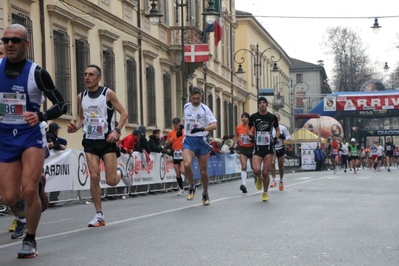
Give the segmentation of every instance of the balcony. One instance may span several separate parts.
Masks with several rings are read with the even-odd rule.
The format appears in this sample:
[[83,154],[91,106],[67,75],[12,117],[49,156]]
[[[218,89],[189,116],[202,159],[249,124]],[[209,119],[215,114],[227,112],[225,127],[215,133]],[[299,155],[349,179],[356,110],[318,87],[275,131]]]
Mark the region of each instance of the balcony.
[[[184,43],[187,44],[198,44],[202,42],[202,31],[199,30],[198,27],[194,26],[185,26],[184,29]],[[174,26],[170,27],[167,33],[167,41],[170,46],[178,46],[180,47],[175,47],[175,49],[180,49],[181,43],[181,26]]]

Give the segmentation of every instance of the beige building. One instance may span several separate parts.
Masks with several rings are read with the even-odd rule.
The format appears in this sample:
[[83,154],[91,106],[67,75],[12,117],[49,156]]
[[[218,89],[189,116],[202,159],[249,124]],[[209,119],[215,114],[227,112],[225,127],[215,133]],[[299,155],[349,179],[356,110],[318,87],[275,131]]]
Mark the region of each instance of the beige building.
[[[175,0],[157,1],[157,8],[163,15],[161,23],[156,26],[151,25],[148,16],[152,1],[148,0],[47,0],[29,1],[25,0],[2,0],[0,4],[0,35],[3,35],[4,28],[13,23],[20,23],[27,27],[30,34],[31,46],[28,57],[49,71],[57,87],[62,93],[68,104],[68,113],[56,121],[62,127],[59,135],[67,139],[69,148],[81,148],[81,133],[69,135],[66,131],[67,122],[75,119],[77,114],[77,94],[85,89],[83,74],[88,64],[96,64],[104,70],[102,84],[114,90],[129,114],[128,121],[121,135],[126,136],[140,125],[145,125],[151,134],[152,129],[159,128],[166,134],[171,128],[173,117],[181,117],[183,102],[187,102],[186,96],[190,85],[202,87],[204,94],[203,102],[210,106],[218,121],[218,128],[213,134],[214,138],[234,134],[235,127],[240,121],[240,116],[243,111],[256,112],[256,89],[251,74],[250,59],[242,66],[247,70],[244,79],[239,79],[235,73],[237,66],[234,62],[234,52],[243,47],[253,50],[257,43],[261,48],[275,46],[281,54],[281,60],[277,63],[281,71],[275,79],[268,74],[270,68],[269,55],[265,55],[260,82],[263,88],[273,88],[279,82],[288,83],[288,70],[291,63],[287,55],[252,16],[236,18],[233,0],[222,0],[223,37],[218,46],[214,46],[214,33],[208,33],[206,38],[210,46],[211,60],[206,63],[186,64],[186,91],[182,92],[181,49],[181,24],[184,20],[184,42],[188,44],[201,43],[205,20],[201,14],[206,8],[203,0],[189,0],[188,7],[174,7]],[[285,104],[279,111],[282,115],[282,123],[288,125],[289,109],[287,108],[289,94],[283,89],[282,94],[286,99]],[[51,106],[51,102],[45,102],[44,107]],[[183,8],[184,17],[179,14]]]

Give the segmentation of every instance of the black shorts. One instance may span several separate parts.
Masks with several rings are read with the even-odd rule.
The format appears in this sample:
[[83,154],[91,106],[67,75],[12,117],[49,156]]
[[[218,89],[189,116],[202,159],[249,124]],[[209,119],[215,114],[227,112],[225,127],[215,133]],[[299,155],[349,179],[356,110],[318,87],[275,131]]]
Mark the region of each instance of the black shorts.
[[387,151],[386,154],[387,157],[393,157],[393,151]]
[[357,160],[360,158],[357,156],[349,156],[348,159],[349,161],[353,160]]
[[279,158],[285,155],[285,148],[281,148],[283,149],[275,150],[276,157]]
[[119,150],[116,143],[110,143],[105,140],[95,140],[85,139],[85,137],[82,141],[82,145],[84,148],[84,152],[94,154],[103,159],[103,155],[109,153],[114,153],[118,154],[118,150]]
[[253,155],[255,155],[263,158],[267,155],[270,154],[274,154],[274,152],[275,152],[273,148],[269,146],[261,146],[263,147],[259,149],[255,149]]
[[184,159],[173,159],[173,164],[180,164],[183,160]]
[[253,147],[243,147],[238,145],[237,150],[239,154],[242,154],[248,158],[252,158],[254,149]]

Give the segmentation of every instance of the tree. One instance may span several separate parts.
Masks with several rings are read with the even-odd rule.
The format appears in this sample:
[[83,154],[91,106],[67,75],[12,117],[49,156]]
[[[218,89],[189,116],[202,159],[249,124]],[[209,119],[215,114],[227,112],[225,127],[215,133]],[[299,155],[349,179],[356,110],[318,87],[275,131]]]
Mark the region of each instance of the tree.
[[369,63],[369,58],[367,54],[367,48],[363,43],[361,39],[356,32],[349,28],[337,26],[339,27],[328,28],[324,37],[323,42],[328,54],[332,55],[334,64],[333,70],[332,85],[336,91],[357,91],[365,81],[372,78],[374,72]]

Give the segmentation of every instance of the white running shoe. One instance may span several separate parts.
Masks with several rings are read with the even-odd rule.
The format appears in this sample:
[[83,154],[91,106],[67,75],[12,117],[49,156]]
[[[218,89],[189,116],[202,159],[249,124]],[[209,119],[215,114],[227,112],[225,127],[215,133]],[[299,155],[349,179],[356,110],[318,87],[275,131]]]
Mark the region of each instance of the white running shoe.
[[93,219],[93,220],[89,222],[88,227],[99,227],[104,226],[106,225],[104,217],[104,215],[100,213],[96,213],[96,214]]
[[184,194],[184,188],[180,188],[180,186],[178,189],[177,196],[180,196]]
[[118,171],[119,169],[121,176],[121,178],[124,183],[127,187],[131,187],[133,184],[132,180],[129,176],[126,171],[122,166],[118,165],[117,168]]

